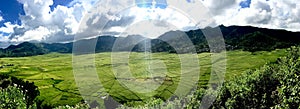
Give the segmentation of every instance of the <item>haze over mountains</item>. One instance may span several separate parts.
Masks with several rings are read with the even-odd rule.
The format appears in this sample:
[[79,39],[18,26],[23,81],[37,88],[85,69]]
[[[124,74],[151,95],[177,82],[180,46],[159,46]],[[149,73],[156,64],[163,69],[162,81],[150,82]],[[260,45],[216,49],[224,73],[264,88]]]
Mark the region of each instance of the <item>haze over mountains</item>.
[[[209,52],[209,47],[203,33],[200,29],[198,30],[192,30],[184,32],[182,31],[170,31],[162,35],[155,39],[149,39],[138,35],[134,35],[125,37],[103,36],[97,37],[95,52],[97,53],[102,52],[121,51],[132,51],[136,52],[149,51],[150,49],[150,40],[151,42],[151,52],[165,52],[176,53],[175,49],[169,44],[176,44],[183,48],[182,52],[186,52],[184,50],[188,45],[182,41],[182,37],[181,33],[185,33],[194,45],[196,49],[196,52]],[[222,32],[223,36],[225,40],[227,50],[241,49],[243,50],[252,52],[257,51],[267,51],[272,50],[278,48],[286,48],[294,45],[298,45],[300,41],[300,32],[292,32],[284,30],[276,30],[246,26],[232,26],[226,27],[221,25],[220,28]],[[44,43],[35,43],[26,42],[16,45],[12,45],[4,49],[0,49],[0,57],[10,57],[29,56],[40,55],[49,53],[53,52],[66,53],[72,53],[73,46],[73,42],[69,43],[54,43],[50,44]],[[96,38],[93,39],[86,39],[77,41],[76,43],[84,43],[88,44]],[[208,27],[203,30],[212,30],[217,28],[212,28]],[[79,47],[78,50],[85,50],[84,47],[82,48]]]

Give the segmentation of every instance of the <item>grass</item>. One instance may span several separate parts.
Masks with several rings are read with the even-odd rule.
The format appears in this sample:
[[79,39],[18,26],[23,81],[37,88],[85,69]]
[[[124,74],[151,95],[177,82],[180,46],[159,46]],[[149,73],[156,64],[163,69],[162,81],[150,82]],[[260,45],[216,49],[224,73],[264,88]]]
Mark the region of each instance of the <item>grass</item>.
[[[128,63],[122,61],[118,61],[118,57],[113,60],[110,59],[111,53],[100,53],[93,55],[95,58],[95,64],[98,76],[106,92],[120,102],[147,100],[153,96],[167,99],[173,94],[177,87],[180,79],[180,59],[178,55],[166,53],[154,53],[145,55],[144,53],[132,53],[130,54]],[[63,105],[73,105],[81,101],[82,99],[76,84],[73,73],[72,60],[72,54],[67,54],[52,53],[44,55],[28,57],[12,58],[0,58],[0,65],[4,66],[0,69],[0,73],[12,75],[35,83],[38,86],[41,93],[39,99],[45,100],[44,102],[54,106]],[[268,52],[264,51],[252,53],[238,50],[234,51],[227,51],[227,63],[225,79],[227,81],[249,69],[255,69],[269,62],[274,62],[277,58],[285,55],[286,53],[284,49],[281,49]],[[211,63],[210,59],[211,53],[202,53],[198,55],[200,67],[200,79],[199,83],[201,87],[206,87],[207,82],[209,81],[211,69]],[[120,56],[125,56],[126,52],[122,52],[117,54]],[[132,83],[132,85],[126,85],[119,82]],[[152,79],[156,79],[158,81],[148,81]],[[112,65],[112,61],[116,62],[117,63]],[[148,78],[150,76],[157,77],[155,78]],[[152,71],[149,71],[149,66],[151,67]],[[120,78],[115,77],[116,73]],[[138,80],[140,84],[135,84]],[[128,88],[133,88],[135,89],[128,90]],[[197,70],[191,68],[191,71]],[[129,72],[125,69],[130,69],[130,72]],[[148,58],[151,54],[152,58]],[[112,70],[113,66],[116,68]],[[85,64],[84,62],[80,64]]]

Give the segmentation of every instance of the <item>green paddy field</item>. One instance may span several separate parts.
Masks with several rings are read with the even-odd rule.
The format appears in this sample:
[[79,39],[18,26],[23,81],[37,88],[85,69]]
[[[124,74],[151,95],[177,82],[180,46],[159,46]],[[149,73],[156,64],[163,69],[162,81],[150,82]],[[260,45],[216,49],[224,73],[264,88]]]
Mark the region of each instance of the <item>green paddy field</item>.
[[[33,82],[39,87],[40,95],[38,98],[53,106],[78,104],[82,99],[74,78],[72,63],[72,54],[51,53],[49,54],[29,57],[7,58],[0,58],[0,74],[7,74]],[[95,65],[99,79],[104,87],[106,92],[120,102],[141,101],[149,99],[153,96],[157,97],[166,98],[172,95],[172,91],[176,89],[179,78],[180,70],[180,60],[177,54],[163,53],[151,53],[152,58],[146,59],[151,60],[161,60],[155,65],[160,66],[164,66],[165,70],[159,70],[154,75],[161,76],[161,72],[167,75],[164,79],[164,82],[155,91],[146,93],[137,93],[124,87],[117,81],[112,69],[111,58],[111,53],[107,52],[103,53],[99,53],[95,54]],[[278,57],[285,56],[286,52],[284,48],[272,51],[262,51],[253,53],[239,50],[231,51],[227,51],[226,54],[227,58],[225,80],[228,81],[233,77],[237,77],[243,72],[250,69],[255,69],[260,67],[269,62],[274,62]],[[146,71],[147,67],[145,63],[145,54],[133,52],[130,55],[128,64],[121,64],[117,67],[122,67],[129,66],[131,72],[135,79],[129,78],[118,78],[121,79],[125,79],[129,81],[140,81],[144,82],[149,79],[149,75]],[[199,87],[205,87],[210,78],[211,66],[211,53],[201,53],[198,54],[200,69],[200,74]],[[160,69],[158,66],[156,69]],[[155,78],[159,80],[160,78]]]

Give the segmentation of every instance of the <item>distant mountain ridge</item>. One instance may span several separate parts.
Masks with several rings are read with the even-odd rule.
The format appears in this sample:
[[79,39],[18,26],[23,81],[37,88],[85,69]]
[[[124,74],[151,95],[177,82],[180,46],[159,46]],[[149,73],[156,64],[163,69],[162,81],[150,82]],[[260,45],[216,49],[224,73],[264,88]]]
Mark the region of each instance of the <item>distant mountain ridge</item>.
[[[96,53],[102,52],[121,51],[129,51],[140,52],[145,51],[145,42],[151,42],[151,52],[165,52],[176,53],[176,50],[169,44],[185,47],[190,46],[187,44],[182,42],[183,35],[180,36],[181,33],[185,33],[191,41],[195,46],[196,52],[209,52],[209,47],[205,37],[202,30],[211,30],[218,29],[218,27],[212,28],[208,27],[201,30],[192,30],[184,32],[185,31],[169,31],[155,39],[149,39],[138,35],[134,35],[125,37],[103,36],[97,37],[97,40],[95,50]],[[222,25],[219,27],[222,33],[225,40],[227,50],[241,49],[243,50],[252,52],[257,51],[268,51],[273,50],[277,48],[286,48],[295,45],[299,45],[300,41],[300,32],[292,32],[284,30],[276,30],[272,29],[260,28],[248,26],[230,26],[226,27]],[[4,49],[0,49],[0,57],[12,57],[29,56],[40,55],[49,53],[53,52],[66,53],[72,53],[73,49],[73,42],[69,43],[54,43],[50,44],[44,43],[33,43],[26,42],[16,45],[11,45]],[[85,39],[77,41],[75,43],[89,44],[91,40],[95,40],[95,38],[91,39]],[[84,50],[86,49],[78,47],[77,50]],[[184,48],[182,51],[184,54]]]

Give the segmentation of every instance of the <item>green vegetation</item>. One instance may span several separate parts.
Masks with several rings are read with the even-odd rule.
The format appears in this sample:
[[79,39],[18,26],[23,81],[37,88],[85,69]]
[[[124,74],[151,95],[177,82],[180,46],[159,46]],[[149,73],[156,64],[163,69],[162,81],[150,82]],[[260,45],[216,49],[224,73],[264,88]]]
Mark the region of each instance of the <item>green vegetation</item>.
[[23,98],[25,98],[25,97],[22,92],[18,88],[11,86],[8,87],[0,90],[0,108],[3,109],[14,108],[16,109],[17,108],[19,109],[24,108],[22,109],[26,108],[26,103]]
[[217,100],[214,104],[214,108],[221,108],[223,107],[234,108],[288,108],[293,109],[300,108],[300,84],[299,86],[300,76],[299,72],[300,70],[300,48],[293,47],[287,50],[290,52],[288,52],[287,56],[279,58],[275,63],[271,63],[264,66],[259,69],[246,72],[244,75],[234,79],[234,81],[227,82],[221,90],[221,94]]
[[0,103],[1,103],[0,107],[3,108],[33,108],[37,106],[35,105],[41,102],[36,103],[37,99],[35,98],[40,94],[37,88],[33,83],[26,81],[27,82],[23,81],[22,80],[12,76],[4,75],[0,75]]
[[[71,54],[66,54],[53,53],[49,54],[31,57],[9,58],[1,58],[0,61],[1,65],[0,73],[9,75],[33,82],[38,86],[40,93],[39,100],[42,101],[42,106],[56,107],[62,105],[74,105],[82,101],[82,99],[76,86],[72,69],[72,58]],[[164,91],[167,88],[176,87],[176,82],[171,85],[165,85],[161,87],[159,93],[152,93],[148,95],[144,95],[132,96],[132,92],[120,86],[120,84],[115,84],[115,79],[112,74],[110,53],[96,53],[96,67],[100,79],[103,83],[105,88],[107,88],[109,93],[117,100],[123,103],[129,102],[137,100],[142,100],[146,101],[150,99],[149,97],[155,95],[162,99],[166,98],[171,94]],[[239,75],[244,71],[248,69],[255,69],[269,62],[274,62],[277,58],[285,55],[286,53],[284,49],[280,49],[269,52],[263,51],[254,53],[236,50],[227,52],[227,65],[227,69],[226,80],[229,80]],[[175,82],[176,76],[180,69],[180,64],[177,54],[161,53],[153,53],[153,60],[157,59],[161,59],[168,68],[168,74]],[[210,53],[202,53],[198,55],[200,64],[200,80],[199,85],[204,88],[205,88],[210,76],[211,65],[210,58]],[[144,71],[141,61],[143,54],[132,52],[130,57],[132,59],[129,64],[130,67],[139,66],[140,69],[133,69],[134,75],[139,76],[139,73]],[[125,98],[119,97],[121,95]]]
[[[289,49],[287,56],[282,57],[278,58],[275,62],[268,63],[261,67],[254,70],[249,70],[243,73],[239,76],[235,77],[231,80],[224,83],[224,86],[217,90],[209,89],[209,95],[205,98],[211,99],[214,93],[219,93],[216,99],[208,109],[220,109],[229,108],[246,109],[250,108],[269,109],[271,108],[276,109],[295,109],[300,108],[300,87],[299,83],[300,79],[300,48],[293,47]],[[204,89],[201,88],[196,90],[193,94],[188,96],[184,98],[176,99],[172,101],[163,102],[159,100],[155,100],[143,106],[135,106],[134,108],[141,109],[139,108],[147,109],[152,108],[150,109],[160,108],[164,109],[175,108],[179,108],[196,109],[200,108],[201,101],[204,97]],[[122,109],[127,107],[122,106],[118,108]]]
[[267,64],[259,69],[247,71],[243,75],[236,78],[232,81],[226,82],[220,91],[221,92],[217,99],[214,103],[212,108],[273,108],[286,108],[293,109],[300,108],[300,97],[299,93],[300,89],[299,81],[300,61],[299,62],[300,56],[300,48],[293,47],[287,50],[290,52],[288,52],[287,56],[279,58],[276,62]]

